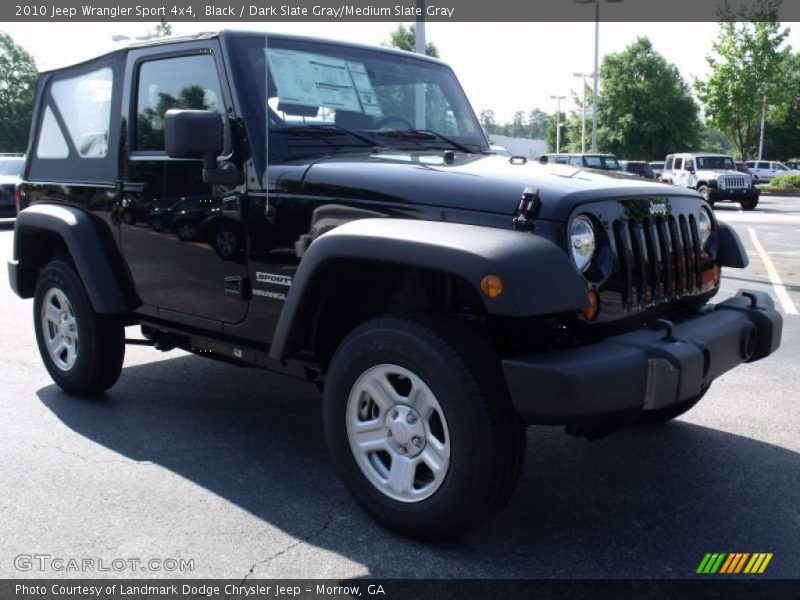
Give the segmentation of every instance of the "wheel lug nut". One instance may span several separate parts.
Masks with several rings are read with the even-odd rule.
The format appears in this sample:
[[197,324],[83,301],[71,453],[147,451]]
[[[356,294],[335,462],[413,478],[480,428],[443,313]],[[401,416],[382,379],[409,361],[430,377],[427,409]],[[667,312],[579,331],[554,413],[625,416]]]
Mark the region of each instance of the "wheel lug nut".
[[399,415],[399,413],[397,410],[393,410],[390,415],[393,420],[397,419]]
[[392,433],[391,429],[388,429],[387,432],[387,437],[392,437]]
[[419,436],[414,436],[411,441],[412,441],[412,444],[418,448],[422,446],[422,438]]
[[398,451],[399,449],[400,454],[406,454],[407,450],[405,446],[399,446]]
[[409,413],[407,416],[406,420],[408,424],[412,424],[416,423],[417,419],[417,418],[413,413]]

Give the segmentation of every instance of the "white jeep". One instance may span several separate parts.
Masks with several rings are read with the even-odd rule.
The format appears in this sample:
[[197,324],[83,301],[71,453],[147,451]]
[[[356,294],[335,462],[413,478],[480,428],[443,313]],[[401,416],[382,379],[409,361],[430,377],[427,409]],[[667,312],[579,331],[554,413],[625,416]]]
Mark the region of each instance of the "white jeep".
[[661,181],[675,185],[695,189],[712,205],[717,201],[727,200],[739,202],[743,210],[752,210],[757,206],[760,192],[754,185],[750,177],[736,170],[733,158],[729,155],[698,153],[668,154]]

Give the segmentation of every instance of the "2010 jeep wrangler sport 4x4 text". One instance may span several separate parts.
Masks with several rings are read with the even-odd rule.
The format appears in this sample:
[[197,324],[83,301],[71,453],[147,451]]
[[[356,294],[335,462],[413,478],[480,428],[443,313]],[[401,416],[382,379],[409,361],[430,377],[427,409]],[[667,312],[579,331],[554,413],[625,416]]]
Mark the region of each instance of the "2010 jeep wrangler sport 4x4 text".
[[323,389],[323,420],[330,452],[347,488],[366,512],[391,529],[422,539],[443,539],[465,532],[509,498],[525,454],[525,424],[562,424],[574,434],[597,437],[624,423],[668,421],[695,405],[716,378],[741,363],[763,359],[779,346],[782,322],[768,295],[748,291],[712,306],[722,267],[745,267],[748,259],[734,230],[719,222],[696,191],[623,179],[578,167],[526,163],[523,158],[495,156],[453,72],[439,61],[397,51],[278,35],[224,32],[134,45],[79,65],[42,74],[38,80],[31,140],[21,189],[30,205],[17,217],[10,283],[19,296],[33,299],[34,325],[41,357],[55,382],[72,394],[95,394],[112,386],[122,371],[126,326],[139,324],[147,340],[160,350],[176,348],[245,365],[257,365],[315,382]]

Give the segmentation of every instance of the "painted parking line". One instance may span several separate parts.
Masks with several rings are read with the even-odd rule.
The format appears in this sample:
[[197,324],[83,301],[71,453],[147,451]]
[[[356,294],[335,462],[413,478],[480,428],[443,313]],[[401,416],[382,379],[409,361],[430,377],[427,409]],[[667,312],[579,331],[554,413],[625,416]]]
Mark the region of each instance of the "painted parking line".
[[771,259],[762,246],[753,227],[748,227],[749,234],[754,247],[758,253],[760,258],[766,269],[775,291],[776,295],[783,307],[784,311],[787,315],[797,315],[798,312],[787,291]]

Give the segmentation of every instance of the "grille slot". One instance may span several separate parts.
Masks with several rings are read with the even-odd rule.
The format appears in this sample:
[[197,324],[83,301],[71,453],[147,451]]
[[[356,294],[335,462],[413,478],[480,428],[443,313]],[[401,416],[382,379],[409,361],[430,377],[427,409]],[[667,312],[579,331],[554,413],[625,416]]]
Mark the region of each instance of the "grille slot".
[[616,220],[613,225],[614,238],[620,270],[624,283],[622,291],[625,310],[640,309],[674,298],[697,293],[702,289],[701,247],[698,226],[693,215],[669,215],[640,219]]
[[719,178],[718,182],[721,188],[729,189],[734,188],[743,188],[748,187],[746,179],[744,176],[734,175],[724,175]]

